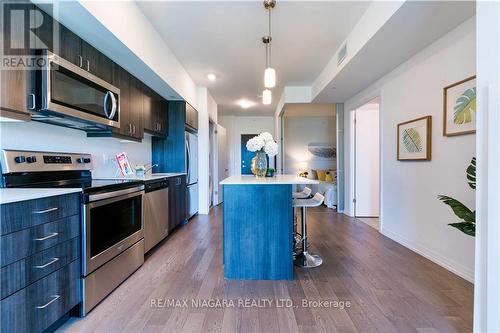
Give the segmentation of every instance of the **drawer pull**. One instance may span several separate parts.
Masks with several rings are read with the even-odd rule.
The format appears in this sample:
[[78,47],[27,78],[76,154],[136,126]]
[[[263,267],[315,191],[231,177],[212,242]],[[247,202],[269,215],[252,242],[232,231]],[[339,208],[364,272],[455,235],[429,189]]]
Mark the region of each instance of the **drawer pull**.
[[56,207],[52,207],[54,208],[44,209],[46,210],[36,211],[32,213],[34,214],[43,214],[51,212],[56,211],[60,208]]
[[60,298],[60,295],[52,295],[53,299],[51,300],[47,303],[43,305],[37,306],[36,307],[37,309],[41,309],[45,308],[55,301]]
[[53,258],[48,262],[46,264],[40,265],[36,265],[35,268],[41,269],[53,264],[59,260],[60,259],[56,257],[54,258]]
[[58,235],[60,233],[56,232],[53,232],[48,235],[41,238],[36,238],[33,240],[39,241],[43,241],[54,237]]

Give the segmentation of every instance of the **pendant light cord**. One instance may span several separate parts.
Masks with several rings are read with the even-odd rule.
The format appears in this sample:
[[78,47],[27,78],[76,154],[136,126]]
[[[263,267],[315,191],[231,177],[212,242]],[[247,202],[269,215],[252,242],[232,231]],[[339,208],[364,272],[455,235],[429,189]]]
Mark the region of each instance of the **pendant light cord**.
[[269,58],[267,68],[271,67],[271,43],[272,39],[271,30],[271,7],[269,7],[268,12],[268,35],[270,38],[268,45],[269,49],[268,54],[269,52]]

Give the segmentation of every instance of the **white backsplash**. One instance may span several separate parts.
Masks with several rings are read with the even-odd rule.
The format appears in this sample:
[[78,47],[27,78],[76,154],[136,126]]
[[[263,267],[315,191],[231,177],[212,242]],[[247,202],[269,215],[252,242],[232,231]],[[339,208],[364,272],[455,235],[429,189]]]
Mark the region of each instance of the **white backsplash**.
[[115,158],[116,154],[123,152],[127,154],[129,161],[133,167],[138,164],[144,164],[151,163],[152,158],[151,145],[151,136],[147,134],[141,143],[129,142],[114,138],[87,138],[85,132],[78,130],[61,127],[32,121],[33,122],[0,122],[0,147],[3,149],[13,149],[43,151],[65,152],[88,153],[93,155],[93,167],[92,174],[94,178],[103,177],[111,177],[119,175]]

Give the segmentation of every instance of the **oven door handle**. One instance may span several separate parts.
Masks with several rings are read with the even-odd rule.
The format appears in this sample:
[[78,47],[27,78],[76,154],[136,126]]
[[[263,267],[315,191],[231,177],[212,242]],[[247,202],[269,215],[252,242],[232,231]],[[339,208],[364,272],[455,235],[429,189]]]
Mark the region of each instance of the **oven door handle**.
[[141,195],[140,191],[144,190],[144,185],[140,185],[135,187],[122,190],[107,192],[108,193],[93,194],[89,195],[88,200],[89,202],[93,202],[106,199],[119,198],[117,197],[125,196],[132,193],[137,192],[137,195]]

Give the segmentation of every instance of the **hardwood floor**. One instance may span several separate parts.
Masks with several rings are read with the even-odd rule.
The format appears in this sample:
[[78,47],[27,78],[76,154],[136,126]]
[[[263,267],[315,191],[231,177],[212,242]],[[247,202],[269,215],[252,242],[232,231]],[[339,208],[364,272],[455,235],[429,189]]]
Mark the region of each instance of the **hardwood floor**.
[[[59,330],[70,332],[369,332],[472,332],[473,288],[471,284],[380,234],[368,225],[361,223],[325,208],[309,209],[309,234],[312,252],[320,254],[323,258],[323,266],[308,270],[295,268],[296,277],[295,281],[227,281],[223,279],[221,253],[221,208],[215,208],[209,216],[197,216],[187,225],[179,229],[149,255],[144,265],[83,319],[72,319]],[[302,307],[303,300],[320,301],[344,301],[344,307]],[[192,301],[225,300],[227,306],[211,307],[197,307]],[[273,300],[273,305],[262,307],[242,307],[247,299],[256,301]],[[178,300],[178,307],[152,305],[157,299]],[[292,300],[294,307],[277,307],[277,299]],[[187,300],[187,307],[183,306],[183,300]],[[232,299],[235,307],[229,306]]]
[[374,217],[357,217],[357,221],[363,222],[376,230],[379,230],[379,219],[378,217],[372,218]]

